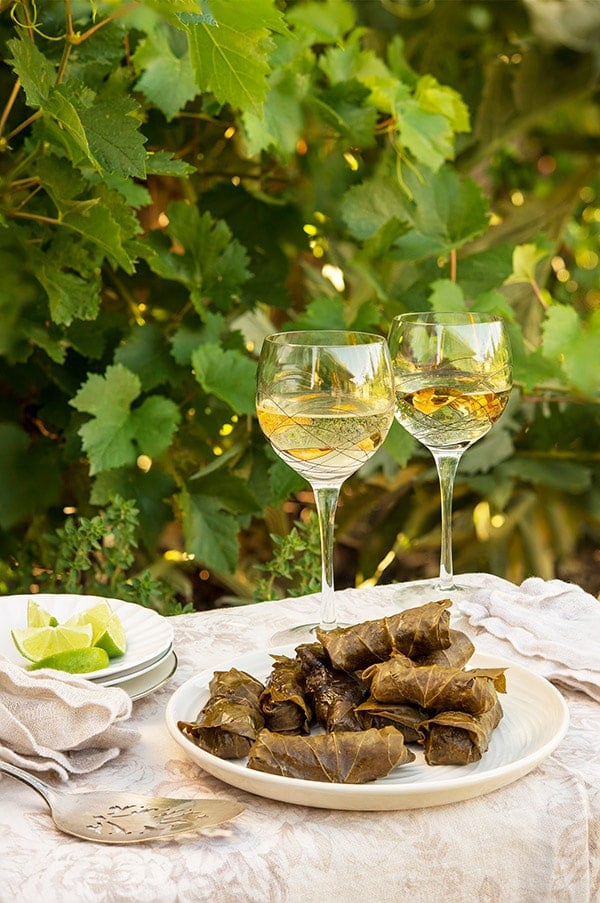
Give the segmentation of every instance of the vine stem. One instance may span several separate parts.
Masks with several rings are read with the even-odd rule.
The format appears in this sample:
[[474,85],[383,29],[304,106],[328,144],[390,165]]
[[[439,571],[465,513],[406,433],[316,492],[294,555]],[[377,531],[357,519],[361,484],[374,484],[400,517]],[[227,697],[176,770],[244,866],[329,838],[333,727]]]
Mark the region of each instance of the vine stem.
[[333,630],[337,625],[335,598],[333,560],[335,515],[340,491],[340,485],[328,487],[313,487],[320,532],[322,561],[322,576],[320,626],[321,630]]
[[21,82],[20,78],[17,78],[13,87],[10,95],[5,105],[0,118],[0,135],[2,135],[7,120],[13,107],[21,86]]

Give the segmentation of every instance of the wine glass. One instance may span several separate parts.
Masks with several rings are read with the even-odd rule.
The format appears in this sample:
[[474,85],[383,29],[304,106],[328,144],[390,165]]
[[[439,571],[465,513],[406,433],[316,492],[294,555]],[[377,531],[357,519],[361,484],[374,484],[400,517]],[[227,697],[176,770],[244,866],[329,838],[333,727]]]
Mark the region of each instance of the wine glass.
[[488,432],[504,411],[511,391],[512,379],[510,343],[503,319],[497,316],[468,312],[426,312],[401,314],[393,319],[388,338],[394,373],[396,398],[396,417],[399,423],[432,453],[438,473],[441,497],[441,550],[439,579],[432,585],[422,584],[418,594],[423,596],[433,590],[445,593],[463,589],[454,582],[452,550],[452,503],[455,477],[461,457],[465,450]]
[[[265,337],[258,364],[256,402],[259,425],[277,454],[308,481],[314,493],[321,538],[322,577],[320,628],[328,630],[337,627],[333,567],[334,522],[340,489],[344,481],[369,459],[382,444],[394,419],[394,401],[393,380],[389,350],[384,337],[356,331],[307,330],[273,334]],[[316,624],[308,624],[275,634],[273,642],[288,643],[310,640]]]

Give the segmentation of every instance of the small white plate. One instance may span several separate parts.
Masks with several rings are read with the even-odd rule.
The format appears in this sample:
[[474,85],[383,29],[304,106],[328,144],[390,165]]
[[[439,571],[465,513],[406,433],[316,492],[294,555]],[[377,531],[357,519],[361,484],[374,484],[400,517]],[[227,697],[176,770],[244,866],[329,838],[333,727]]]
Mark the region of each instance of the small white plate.
[[20,629],[27,627],[27,605],[29,599],[33,599],[61,623],[72,616],[102,601],[107,601],[118,616],[125,631],[128,646],[125,655],[113,660],[108,667],[86,674],[87,678],[93,679],[104,678],[131,673],[164,655],[172,645],[173,629],[168,620],[156,612],[137,604],[114,599],[87,595],[65,594],[44,594],[24,595],[0,596],[0,654],[17,664],[24,666],[28,664],[15,647],[10,631],[16,628]]
[[385,778],[363,785],[333,784],[281,777],[247,769],[245,760],[223,760],[199,748],[178,729],[177,721],[194,721],[209,695],[208,684],[215,671],[236,667],[264,681],[271,668],[273,653],[294,656],[294,647],[290,646],[244,655],[194,676],[175,691],[167,706],[166,721],[169,732],[186,754],[210,774],[233,786],[267,798],[313,807],[362,811],[410,809],[437,806],[483,795],[513,782],[533,769],[554,750],[565,734],[568,726],[568,708],[562,696],[549,682],[519,666],[498,658],[476,653],[469,662],[469,667],[506,668],[507,692],[500,697],[505,716],[494,732],[488,750],[479,762],[464,766],[427,766],[420,749],[411,745],[417,756],[414,762],[401,766]]
[[178,660],[176,655],[172,650],[170,653],[153,668],[141,675],[134,675],[113,686],[118,686],[126,691],[134,702],[157,690],[169,681],[176,671],[178,666]]
[[166,651],[143,665],[135,667],[131,669],[104,677],[94,677],[91,682],[105,686],[121,685],[123,681],[136,677],[141,676],[152,670],[163,662],[163,660],[170,656],[173,650],[172,644],[170,644]]

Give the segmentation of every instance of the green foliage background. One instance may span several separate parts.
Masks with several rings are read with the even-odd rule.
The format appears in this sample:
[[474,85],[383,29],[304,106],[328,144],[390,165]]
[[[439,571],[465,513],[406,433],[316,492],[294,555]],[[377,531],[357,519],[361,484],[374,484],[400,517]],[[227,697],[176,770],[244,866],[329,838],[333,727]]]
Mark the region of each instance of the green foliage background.
[[[559,23],[545,20],[541,0],[422,0],[113,0],[0,1],[0,551],[3,591],[28,591],[42,570],[64,587],[70,562],[57,561],[55,536],[75,514],[88,525],[118,498],[135,507],[135,558],[119,571],[122,586],[142,574],[168,582],[181,600],[201,598],[203,581],[234,600],[252,599],[271,549],[269,534],[285,535],[308,502],[305,484],[270,452],[253,416],[256,355],[265,334],[281,327],[349,327],[386,333],[391,317],[405,310],[467,308],[500,312],[510,323],[517,383],[508,411],[495,429],[464,456],[456,488],[455,543],[458,570],[488,570],[518,581],[532,572],[549,578],[579,549],[597,547],[600,534],[600,285],[598,277],[600,216],[598,72],[600,64],[598,6],[589,3],[583,26],[566,13]],[[378,456],[346,485],[338,517],[338,539],[353,555],[353,580],[392,580],[438,545],[439,516],[436,480],[429,454],[396,426]],[[101,565],[98,582],[120,593]]]

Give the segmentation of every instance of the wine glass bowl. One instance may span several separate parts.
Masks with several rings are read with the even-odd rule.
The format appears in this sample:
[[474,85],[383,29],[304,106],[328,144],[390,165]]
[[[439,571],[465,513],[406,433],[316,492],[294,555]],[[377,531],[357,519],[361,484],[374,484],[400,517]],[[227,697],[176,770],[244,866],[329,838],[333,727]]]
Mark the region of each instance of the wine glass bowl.
[[495,316],[470,312],[405,313],[393,319],[388,338],[394,371],[396,400],[396,417],[400,424],[432,452],[438,473],[441,493],[442,530],[440,576],[435,588],[444,591],[455,589],[452,560],[451,517],[454,479],[460,459],[465,450],[487,433],[502,415],[511,392],[512,377],[510,344],[504,321]]
[[[372,456],[383,443],[394,417],[393,379],[388,347],[384,337],[356,331],[324,330],[306,330],[269,335],[264,341],[258,363],[256,405],[259,424],[274,450],[283,460],[308,481],[314,493],[321,534],[322,581],[320,627],[332,630],[337,624],[334,597],[333,572],[333,534],[335,514],[341,485]],[[294,629],[289,637],[278,635],[279,642],[298,640],[299,633],[307,634],[317,625],[304,625]]]

